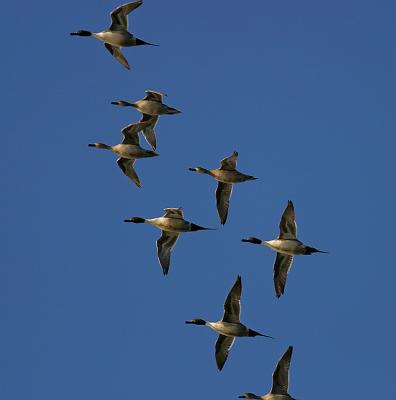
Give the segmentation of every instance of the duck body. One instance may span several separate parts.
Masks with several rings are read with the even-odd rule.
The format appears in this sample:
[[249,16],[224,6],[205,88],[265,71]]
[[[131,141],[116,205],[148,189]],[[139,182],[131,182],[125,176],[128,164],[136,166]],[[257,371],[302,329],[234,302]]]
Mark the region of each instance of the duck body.
[[299,255],[310,255],[314,253],[327,253],[318,249],[305,245],[304,243],[297,239],[297,227],[295,219],[294,204],[289,199],[287,206],[283,212],[279,226],[280,232],[277,238],[272,240],[266,241],[253,237],[242,239],[242,241],[269,247],[277,253],[273,269],[274,269],[274,284],[276,296],[279,298],[284,293],[287,277],[293,261],[293,257]]
[[220,321],[216,321],[218,322],[206,322],[206,325],[218,333],[229,337],[238,337],[249,336],[249,328],[248,328],[244,325],[240,323],[235,323]]
[[125,144],[118,144],[114,146],[111,146],[111,150],[116,154],[124,158],[130,159],[134,159],[151,157],[158,156],[158,153],[155,152],[150,150],[147,150],[137,145]]
[[307,246],[305,246],[302,242],[297,239],[275,239],[268,241],[262,241],[262,244],[280,253],[293,256],[296,255],[302,255],[306,254],[306,250]]
[[114,9],[110,14],[112,22],[109,28],[100,32],[92,32],[85,30],[80,30],[76,32],[71,32],[70,35],[75,36],[89,37],[90,36],[94,37],[104,43],[105,47],[118,62],[128,69],[130,69],[130,65],[125,57],[121,52],[121,48],[142,45],[147,45],[158,46],[151,43],[146,42],[136,37],[128,31],[128,15],[137,8],[142,5],[143,1],[134,2],[123,4]]
[[135,159],[153,157],[160,155],[153,151],[144,149],[138,145],[126,144],[121,143],[113,146],[111,146],[101,143],[88,144],[89,147],[94,147],[109,150],[123,158],[130,159]]
[[240,310],[241,312],[240,302],[242,287],[241,277],[239,275],[228,294],[224,304],[224,312],[222,320],[215,322],[209,322],[202,319],[193,319],[184,322],[187,324],[206,326],[210,328],[219,334],[215,347],[215,351],[216,363],[219,370],[221,371],[228,357],[229,352],[234,343],[236,337],[251,337],[262,336],[272,338],[271,336],[265,335],[251,329],[250,329],[240,322]]
[[253,180],[258,179],[252,176],[244,174],[236,170],[231,171],[227,170],[217,169],[212,169],[214,170],[209,170],[209,175],[211,175],[216,181],[229,184],[240,183],[250,180]]
[[151,116],[155,116],[167,114],[173,114],[180,113],[180,111],[166,105],[161,102],[149,100],[142,99],[136,101],[132,104],[137,110],[144,114],[150,115]]
[[130,124],[122,129],[122,133],[124,137],[123,142],[113,146],[111,146],[101,143],[92,143],[87,146],[92,147],[96,147],[96,148],[109,150],[121,157],[117,160],[117,164],[128,178],[139,187],[141,187],[141,182],[134,168],[134,166],[136,159],[158,156],[159,154],[151,150],[146,150],[140,146],[138,133],[146,126],[146,122],[138,122],[140,123]]
[[202,174],[206,174],[214,178],[218,182],[216,192],[216,201],[217,209],[221,224],[225,224],[227,220],[230,201],[233,189],[233,183],[239,183],[251,180],[256,180],[257,178],[253,176],[244,174],[236,169],[238,154],[235,150],[231,155],[221,160],[221,164],[220,168],[208,170],[208,169],[201,167],[197,167],[189,168],[190,171],[196,172]]
[[210,230],[210,228],[206,228],[187,221],[184,219],[182,207],[178,208],[168,208],[164,209],[165,213],[164,215],[160,217],[147,219],[148,218],[134,217],[124,220],[126,222],[130,222],[139,224],[142,223],[146,223],[154,226],[162,231],[160,238],[156,241],[158,259],[162,268],[164,275],[167,275],[169,271],[171,257],[171,253],[178,239],[180,233],[191,232],[202,230]]
[[145,219],[145,222],[154,226],[164,231],[177,233],[194,231],[193,226],[197,226],[183,219],[162,216],[162,217],[155,218],[149,219]]
[[92,36],[101,41],[117,47],[129,47],[136,46],[139,39],[138,39],[133,35],[127,31],[123,30],[124,31],[118,31],[106,30],[101,32],[96,33],[92,33]]

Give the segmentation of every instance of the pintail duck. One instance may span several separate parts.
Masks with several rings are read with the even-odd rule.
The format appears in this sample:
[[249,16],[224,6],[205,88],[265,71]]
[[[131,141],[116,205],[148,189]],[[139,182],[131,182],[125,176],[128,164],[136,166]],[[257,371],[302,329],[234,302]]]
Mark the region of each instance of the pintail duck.
[[272,388],[270,392],[262,396],[258,396],[252,393],[247,393],[239,396],[239,398],[251,399],[268,400],[295,400],[288,394],[289,376],[289,370],[293,349],[290,345],[279,361],[273,373],[272,378],[273,383]]
[[310,255],[313,253],[328,253],[306,245],[299,241],[296,236],[297,232],[297,228],[295,220],[295,215],[293,203],[289,200],[286,208],[282,216],[279,227],[280,229],[280,233],[277,239],[266,241],[261,240],[254,237],[250,237],[246,239],[242,239],[242,242],[249,242],[255,244],[263,245],[269,247],[278,253],[274,264],[274,283],[276,295],[279,298],[284,292],[287,276],[292,264],[293,256],[300,255]]
[[143,45],[147,45],[158,46],[151,43],[146,42],[136,37],[128,32],[128,14],[143,4],[143,0],[134,2],[123,4],[113,10],[110,15],[112,22],[108,29],[97,33],[81,30],[70,33],[70,35],[87,36],[92,36],[103,42],[106,48],[111,54],[115,58],[126,68],[130,69],[129,63],[122,53],[121,50],[122,47],[127,47]]
[[139,145],[139,139],[138,132],[143,129],[144,129],[145,123],[138,123],[134,124],[131,124],[125,127],[121,131],[124,136],[122,143],[112,146],[101,143],[96,143],[90,144],[87,146],[110,150],[121,157],[116,160],[118,165],[126,176],[134,182],[139,187],[141,187],[141,183],[137,174],[134,169],[134,164],[137,159],[158,156],[159,154],[153,151],[144,149]]
[[177,241],[180,233],[197,231],[202,230],[213,230],[210,228],[206,228],[184,220],[183,212],[182,208],[164,208],[165,213],[162,217],[147,219],[139,217],[134,217],[124,220],[124,222],[143,223],[148,223],[162,230],[162,236],[156,241],[158,258],[164,274],[167,275],[169,270],[171,256],[171,252]]
[[225,224],[227,219],[230,199],[234,183],[238,183],[258,179],[252,176],[244,174],[236,170],[237,159],[238,157],[238,152],[234,151],[232,155],[221,160],[221,167],[217,169],[208,170],[204,168],[200,167],[189,168],[190,171],[194,171],[200,173],[209,175],[218,181],[216,192],[217,211],[220,218],[221,224]]
[[224,312],[222,320],[215,322],[210,322],[200,319],[193,319],[189,321],[185,321],[186,324],[205,325],[219,333],[215,348],[215,356],[218,369],[221,370],[226,362],[229,352],[235,340],[235,337],[249,337],[262,336],[274,339],[273,337],[262,334],[255,331],[242,324],[240,321],[240,300],[242,288],[241,276],[238,276],[224,303]]
[[155,133],[154,129],[158,121],[160,115],[167,114],[176,114],[181,112],[176,109],[168,106],[162,103],[164,94],[156,91],[146,90],[144,99],[138,100],[133,103],[130,103],[126,101],[115,101],[110,103],[114,105],[126,107],[134,107],[143,114],[140,122],[148,122],[142,132],[145,137],[147,142],[151,145],[152,149],[155,150],[157,146]]

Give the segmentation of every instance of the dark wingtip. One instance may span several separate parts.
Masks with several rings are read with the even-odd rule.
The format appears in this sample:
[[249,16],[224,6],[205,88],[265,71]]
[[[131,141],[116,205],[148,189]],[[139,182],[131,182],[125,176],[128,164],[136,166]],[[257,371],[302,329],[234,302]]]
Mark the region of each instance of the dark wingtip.
[[88,144],[88,147],[95,147],[95,144]]

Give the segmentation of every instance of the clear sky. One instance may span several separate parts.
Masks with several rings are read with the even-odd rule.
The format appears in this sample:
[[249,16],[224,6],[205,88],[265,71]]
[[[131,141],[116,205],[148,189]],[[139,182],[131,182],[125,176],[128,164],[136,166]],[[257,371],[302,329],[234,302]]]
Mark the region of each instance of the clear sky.
[[[233,399],[246,391],[262,394],[271,389],[271,371],[289,344],[294,345],[289,392],[298,399],[371,398],[379,391],[389,392],[396,377],[394,236],[396,95],[395,2],[390,0],[281,1],[147,0],[130,18],[130,30],[140,38],[161,46],[123,49],[133,69],[127,72],[94,38],[72,37],[68,33],[80,29],[99,31],[109,26],[109,14],[118,1],[24,1],[3,3],[1,81],[2,159],[0,303],[0,398],[6,400],[127,400],[159,396],[163,399]],[[161,118],[157,130],[159,157],[138,161],[135,165],[144,187],[138,190],[120,171],[112,153],[86,147],[91,142],[120,143],[120,128],[141,118],[136,110],[111,106],[110,101],[142,99],[145,88],[167,92],[166,102],[184,113]],[[276,254],[269,249],[240,242],[246,235],[272,240],[278,233],[278,222],[289,198],[294,201],[300,240],[331,253],[296,258],[288,279],[285,296],[278,300],[274,296],[272,268]],[[243,277],[242,321],[254,329],[276,337],[276,341],[259,337],[237,339],[222,373],[216,370],[214,354],[215,333],[207,328],[183,324],[185,320],[198,317],[213,321],[221,318],[224,300],[238,273]],[[219,230],[182,234],[174,250],[169,276],[163,277],[156,255],[155,242],[161,233],[152,226],[122,223],[126,217],[159,217],[165,207],[183,206],[186,219]],[[214,168],[235,149],[239,152],[238,169],[260,179],[235,186],[227,224],[219,227],[214,198],[215,180],[187,171],[194,166]]]

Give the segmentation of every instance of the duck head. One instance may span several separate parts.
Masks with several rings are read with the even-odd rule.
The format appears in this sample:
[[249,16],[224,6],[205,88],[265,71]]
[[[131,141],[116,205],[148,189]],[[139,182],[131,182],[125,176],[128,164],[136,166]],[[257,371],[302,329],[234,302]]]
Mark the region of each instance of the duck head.
[[254,237],[250,237],[248,238],[240,240],[243,242],[247,242],[255,244],[262,244],[262,240],[259,239]]
[[144,223],[145,221],[145,219],[140,217],[133,217],[129,219],[125,219],[124,222],[140,223]]
[[205,321],[201,319],[191,319],[193,320],[185,321],[186,324],[205,325],[206,325],[206,321]]
[[87,145],[90,147],[94,147],[104,149],[111,149],[111,146],[101,143],[92,143]]
[[85,36],[92,36],[92,33],[88,31],[84,30],[80,30],[76,32],[71,32],[70,35]]
[[199,173],[206,174],[210,174],[210,171],[202,167],[198,166],[199,167],[195,167],[189,168],[189,171],[197,172]]

